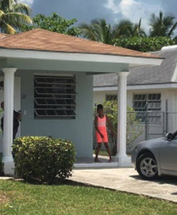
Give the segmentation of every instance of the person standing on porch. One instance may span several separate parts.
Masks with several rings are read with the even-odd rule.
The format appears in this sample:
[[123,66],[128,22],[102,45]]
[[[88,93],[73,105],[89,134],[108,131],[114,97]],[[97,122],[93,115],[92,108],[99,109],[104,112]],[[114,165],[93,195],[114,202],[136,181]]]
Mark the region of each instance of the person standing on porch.
[[97,162],[99,162],[98,156],[103,142],[104,144],[109,156],[109,162],[113,161],[112,160],[111,153],[108,142],[108,138],[107,125],[108,125],[110,129],[113,136],[114,136],[113,128],[110,120],[106,114],[104,114],[103,110],[103,106],[102,104],[98,104],[97,107],[97,116],[95,117],[95,121],[94,121],[96,133],[97,146],[95,152],[95,157],[94,161]]
[[[21,119],[21,114],[18,112],[14,110],[13,113],[13,139],[17,138],[16,137],[17,131],[18,133],[19,122]],[[3,132],[4,122],[4,117],[2,117],[1,120],[1,128]],[[1,107],[4,111],[4,102],[1,103]]]

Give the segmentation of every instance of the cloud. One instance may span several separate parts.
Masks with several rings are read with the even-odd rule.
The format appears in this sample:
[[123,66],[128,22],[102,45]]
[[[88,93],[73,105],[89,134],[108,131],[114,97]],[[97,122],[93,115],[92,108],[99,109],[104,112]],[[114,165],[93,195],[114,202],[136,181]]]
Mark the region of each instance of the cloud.
[[32,5],[34,1],[35,0],[18,0],[18,3],[22,3],[27,4],[30,6],[32,6]]
[[138,3],[136,1],[132,0],[123,0],[119,1],[113,0],[107,0],[107,3],[103,6],[105,6],[105,8],[109,9],[115,14],[122,13],[122,11],[126,11],[127,9],[127,13],[128,12],[130,8],[134,7],[135,4],[135,7]]
[[121,19],[128,19],[132,21],[134,23],[138,23],[141,18],[142,21],[142,26],[146,32],[149,28],[149,20],[152,13],[153,13],[157,14],[162,8],[160,0],[155,0],[157,1],[152,0],[148,0],[148,2],[145,0],[122,0],[118,1],[114,0],[107,0],[107,2],[104,6],[111,11],[114,15],[114,20],[116,21],[120,21],[120,18],[118,20],[117,16],[118,14],[118,17],[121,17]]
[[106,23],[114,24],[118,22],[122,19],[129,19],[134,23],[138,23],[141,17],[142,21],[142,26],[147,32],[149,28],[149,20],[152,13],[155,13],[158,17],[159,11],[163,11],[165,15],[176,15],[177,1],[175,0],[168,0],[170,1],[164,0],[124,0],[88,0],[90,1],[82,0],[34,0],[18,0],[18,2],[29,4],[32,8],[33,16],[40,13],[41,14],[49,15],[54,12],[55,12],[62,17],[67,19],[71,19],[76,18],[78,22],[76,24],[83,23],[83,22],[88,23],[92,20],[98,18],[103,18],[108,22]]

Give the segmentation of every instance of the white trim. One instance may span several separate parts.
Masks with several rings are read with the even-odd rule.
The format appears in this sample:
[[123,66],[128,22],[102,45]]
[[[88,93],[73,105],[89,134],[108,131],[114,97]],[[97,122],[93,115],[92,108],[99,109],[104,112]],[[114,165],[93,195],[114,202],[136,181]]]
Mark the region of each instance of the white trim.
[[118,87],[95,87],[97,88],[93,88],[94,93],[95,92],[104,91],[117,91]]
[[74,164],[74,168],[78,169],[87,168],[109,168],[116,167],[120,166],[118,164],[118,162],[112,162],[110,163],[102,162],[100,163],[76,163]]
[[162,63],[163,59],[159,58],[142,57],[134,56],[122,56],[106,54],[101,54],[73,53],[54,52],[48,51],[34,51],[24,50],[4,49],[0,49],[0,56],[2,57],[28,59],[32,59],[53,60],[64,60],[66,61],[93,62],[122,63],[128,63],[134,65],[159,65]]
[[176,64],[173,75],[171,79],[172,82],[175,82],[177,80],[176,76],[177,78],[177,64]]
[[[135,90],[150,89],[177,89],[177,83],[174,83],[170,84],[158,84],[154,85],[156,84],[150,85],[143,85],[127,86],[127,90]],[[117,91],[118,87],[114,86],[109,86],[111,87],[97,87],[93,88],[94,93],[95,92],[104,91]]]

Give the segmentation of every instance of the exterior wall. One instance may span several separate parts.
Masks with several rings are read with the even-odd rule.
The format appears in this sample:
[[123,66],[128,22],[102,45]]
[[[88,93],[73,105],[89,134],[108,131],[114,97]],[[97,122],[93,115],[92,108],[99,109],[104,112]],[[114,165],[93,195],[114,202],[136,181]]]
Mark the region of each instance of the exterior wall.
[[62,138],[71,140],[74,144],[77,153],[76,157],[90,157],[92,156],[93,126],[92,114],[93,92],[93,80],[92,76],[88,76],[84,73],[78,73],[76,76],[76,83],[77,81],[76,90],[76,119],[34,119],[34,89],[33,82],[34,72],[30,71],[22,71],[17,74],[21,76],[21,91],[22,95],[21,106],[22,113],[21,132],[22,136],[30,135],[35,136],[51,136],[55,138]]
[[[146,139],[146,129],[148,129],[148,139],[156,138],[162,136],[167,132],[174,132],[177,128],[177,89],[143,89],[139,90],[128,90],[127,93],[127,105],[131,107],[132,107],[133,101],[133,94],[154,93],[161,93],[161,110],[162,114],[161,121],[159,124],[152,124],[148,125],[142,124],[142,128],[144,132],[137,138],[136,142],[138,142]],[[104,100],[105,100],[107,94],[112,95],[110,94],[116,95],[118,91],[114,90],[116,91],[94,91],[93,102],[94,104],[99,102],[100,104]],[[168,114],[162,113],[166,111],[168,112]]]
[[103,103],[103,102],[106,98],[106,95],[114,95],[118,93],[115,91],[94,91],[93,96],[93,103],[94,107],[96,104]]

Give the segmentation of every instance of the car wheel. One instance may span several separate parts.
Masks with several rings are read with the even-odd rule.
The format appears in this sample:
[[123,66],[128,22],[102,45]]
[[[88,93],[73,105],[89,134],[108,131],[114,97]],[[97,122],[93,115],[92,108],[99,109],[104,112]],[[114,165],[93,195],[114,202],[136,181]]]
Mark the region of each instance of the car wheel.
[[153,180],[157,178],[158,176],[158,169],[156,160],[152,154],[150,153],[146,153],[142,155],[138,158],[137,163],[137,170],[139,174],[143,179],[148,180]]

